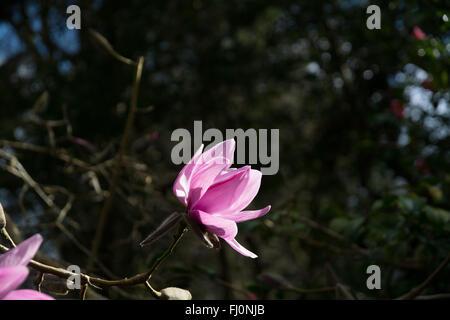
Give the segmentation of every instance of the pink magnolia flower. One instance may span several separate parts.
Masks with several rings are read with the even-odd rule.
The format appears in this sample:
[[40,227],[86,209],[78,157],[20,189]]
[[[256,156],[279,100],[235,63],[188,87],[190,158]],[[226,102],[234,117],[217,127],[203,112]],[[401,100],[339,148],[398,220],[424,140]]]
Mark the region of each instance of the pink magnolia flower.
[[42,242],[42,238],[38,233],[24,241],[16,247],[8,251],[4,254],[0,256],[0,300],[53,300],[53,298],[47,295],[34,290],[25,289],[19,290],[15,290],[26,278],[29,272],[26,266],[35,254]]
[[260,171],[252,169],[249,165],[238,169],[229,169],[233,161],[235,141],[231,139],[220,143],[202,154],[203,144],[190,161],[180,172],[173,186],[173,191],[176,196],[187,208],[189,217],[197,222],[213,234],[225,240],[233,249],[246,256],[256,259],[257,255],[251,252],[238,243],[235,238],[238,232],[237,223],[261,217],[270,211],[271,205],[259,210],[243,211],[250,203],[259,191],[262,175]]
[[416,26],[413,29],[413,36],[418,40],[424,40],[428,37],[426,35],[422,30],[422,29]]

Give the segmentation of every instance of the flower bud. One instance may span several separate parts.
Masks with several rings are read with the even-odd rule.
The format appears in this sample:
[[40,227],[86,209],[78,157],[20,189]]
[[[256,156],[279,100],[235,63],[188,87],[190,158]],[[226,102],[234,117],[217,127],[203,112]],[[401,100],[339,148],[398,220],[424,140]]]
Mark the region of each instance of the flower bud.
[[2,206],[0,202],[0,229],[2,229],[6,227],[6,219],[4,211]]
[[179,222],[182,216],[181,213],[175,212],[165,219],[158,228],[143,240],[140,244],[142,246],[148,245],[158,240],[159,239],[171,230]]
[[191,293],[187,290],[175,287],[170,287],[163,289],[159,292],[161,293],[160,299],[165,300],[189,300],[193,299]]

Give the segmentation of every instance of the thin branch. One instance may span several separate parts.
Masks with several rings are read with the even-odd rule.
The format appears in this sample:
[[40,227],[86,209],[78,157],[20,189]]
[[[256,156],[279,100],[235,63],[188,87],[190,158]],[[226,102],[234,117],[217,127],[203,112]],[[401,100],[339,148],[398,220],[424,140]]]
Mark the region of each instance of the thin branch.
[[404,300],[413,299],[417,297],[438,275],[450,262],[450,253],[446,258],[421,284],[416,287],[412,289],[407,293],[395,299],[398,300]]
[[435,300],[446,299],[450,299],[450,293],[443,293],[439,294],[429,295],[424,295],[418,296],[414,299],[416,300]]
[[368,254],[368,250],[364,249],[353,243],[347,238],[332,230],[319,224],[316,222],[300,214],[299,219],[304,222],[309,226],[320,231],[337,240],[345,242],[350,244],[351,248],[355,251],[363,255],[367,255]]
[[17,141],[0,140],[0,147],[7,146],[16,149],[35,152],[40,153],[47,154],[67,163],[72,164],[78,167],[85,169],[90,169],[91,165],[87,163],[68,154],[65,150],[61,149],[51,150],[45,147]]
[[112,56],[119,61],[125,64],[134,66],[139,65],[136,62],[119,54],[119,53],[115,51],[113,47],[107,39],[102,35],[96,31],[92,29],[89,29],[89,33],[106,51]]
[[2,235],[11,247],[15,247],[16,246],[13,240],[10,236],[6,229],[7,228],[4,228],[0,229],[0,231],[1,237]]
[[[138,274],[130,278],[125,278],[117,280],[107,280],[102,278],[89,276],[88,274],[80,273],[80,278],[84,284],[88,284],[98,288],[131,286],[143,284],[149,280],[153,273],[165,260],[173,251],[180,241],[185,232],[187,231],[186,224],[180,223],[177,233],[174,236],[172,243],[147,272]],[[55,275],[63,279],[67,279],[75,274],[64,269],[51,266],[31,259],[29,266],[38,271]],[[7,252],[9,248],[0,244],[0,252]]]
[[335,287],[324,287],[307,289],[303,288],[299,288],[291,286],[284,289],[287,291],[290,291],[302,294],[317,293],[329,292],[333,292],[335,291]]
[[111,208],[118,182],[120,168],[127,144],[129,135],[130,136],[134,120],[137,106],[137,100],[139,87],[142,74],[144,59],[143,57],[139,57],[136,69],[129,111],[124,131],[120,144],[118,156],[116,160],[109,190],[109,195],[105,202],[105,203],[100,214],[96,231],[93,242],[90,256],[87,265],[87,270],[92,270],[94,262],[99,250],[103,235],[103,230],[107,220],[107,218]]

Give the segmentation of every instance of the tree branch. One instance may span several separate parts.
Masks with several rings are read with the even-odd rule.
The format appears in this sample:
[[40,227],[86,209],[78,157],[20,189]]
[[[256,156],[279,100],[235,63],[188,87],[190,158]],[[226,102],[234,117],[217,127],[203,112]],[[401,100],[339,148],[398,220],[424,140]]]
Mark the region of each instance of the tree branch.
[[[80,278],[83,284],[83,285],[88,284],[98,288],[131,286],[143,284],[148,280],[157,269],[173,251],[180,241],[185,232],[187,231],[186,224],[181,222],[171,244],[157,260],[150,269],[146,272],[138,274],[130,278],[125,278],[117,280],[109,280],[97,277],[93,277],[84,273],[80,273]],[[64,279],[68,279],[69,277],[74,276],[74,274],[62,268],[55,267],[33,260],[31,260],[29,264],[32,268],[43,273],[49,273]],[[7,252],[9,248],[0,244],[0,250],[2,253]]]
[[134,82],[132,91],[129,111],[123,135],[120,144],[118,156],[116,160],[109,190],[109,195],[105,202],[99,217],[97,228],[92,245],[91,252],[87,265],[87,270],[92,270],[93,265],[102,241],[103,231],[114,197],[117,186],[119,176],[120,168],[127,144],[132,128],[137,107],[137,98],[143,67],[144,57],[139,57],[136,68]]
[[450,252],[449,254],[446,258],[421,284],[416,287],[412,289],[407,293],[395,299],[398,300],[404,300],[413,299],[417,297],[438,275],[450,262]]

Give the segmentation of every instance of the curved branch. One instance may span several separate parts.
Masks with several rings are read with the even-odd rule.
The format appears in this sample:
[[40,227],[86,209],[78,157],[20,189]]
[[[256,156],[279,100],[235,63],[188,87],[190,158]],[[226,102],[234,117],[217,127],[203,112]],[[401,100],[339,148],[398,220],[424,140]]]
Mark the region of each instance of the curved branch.
[[450,252],[449,254],[446,258],[421,284],[416,287],[415,287],[405,294],[395,299],[398,300],[404,300],[413,299],[417,297],[438,275],[450,262]]
[[109,196],[106,200],[100,214],[96,231],[92,245],[91,252],[87,265],[87,270],[91,270],[99,250],[103,235],[103,231],[113,201],[117,186],[120,168],[124,155],[129,136],[130,136],[134,120],[137,107],[137,97],[143,69],[144,57],[139,57],[136,68],[132,92],[131,94],[130,107],[123,135],[121,140],[117,159],[116,159],[110,186],[109,191]]
[[[130,278],[125,278],[117,280],[109,280],[97,277],[93,277],[83,273],[80,273],[80,278],[83,284],[88,284],[98,288],[103,288],[116,286],[120,287],[127,286],[132,286],[142,284],[149,280],[153,273],[165,260],[173,251],[180,241],[185,232],[187,231],[186,225],[183,221],[179,226],[177,232],[174,236],[172,243],[156,261],[150,269],[146,272],[138,274]],[[74,275],[74,274],[62,268],[55,267],[33,260],[31,260],[29,264],[32,268],[43,273],[48,273],[60,277],[58,278],[67,279]],[[0,244],[0,252],[5,252],[9,250],[9,248]]]

